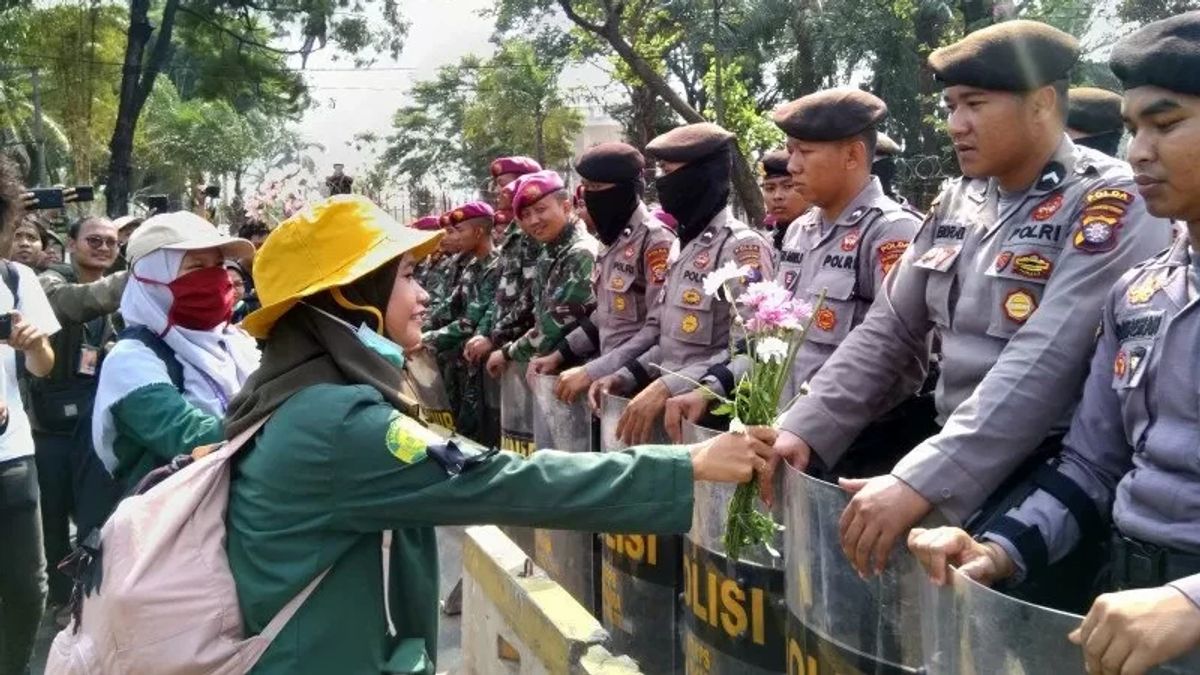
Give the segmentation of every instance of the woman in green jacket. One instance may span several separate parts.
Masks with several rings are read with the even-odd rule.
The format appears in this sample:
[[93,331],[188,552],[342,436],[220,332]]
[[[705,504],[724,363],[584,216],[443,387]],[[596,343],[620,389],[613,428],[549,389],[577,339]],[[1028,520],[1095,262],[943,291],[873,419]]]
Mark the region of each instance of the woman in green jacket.
[[[585,530],[683,532],[691,526],[693,480],[747,481],[756,469],[769,480],[770,430],[724,436],[697,447],[666,446],[603,454],[572,454],[543,450],[526,459],[510,452],[473,454],[443,443],[407,414],[409,406],[401,397],[403,349],[419,347],[427,295],[412,278],[413,264],[436,246],[437,234],[403,227],[361,196],[340,195],[306,209],[276,229],[259,252],[254,274],[263,308],[243,321],[247,331],[266,340],[262,364],[231,407],[225,430],[229,438],[271,416],[240,456],[232,478],[227,524],[229,559],[247,632],[259,633],[283,605],[323,571],[330,570],[258,663],[253,673],[324,674],[429,673],[436,653],[438,568],[434,526],[488,523]],[[381,536],[394,529],[386,589],[381,562]]]

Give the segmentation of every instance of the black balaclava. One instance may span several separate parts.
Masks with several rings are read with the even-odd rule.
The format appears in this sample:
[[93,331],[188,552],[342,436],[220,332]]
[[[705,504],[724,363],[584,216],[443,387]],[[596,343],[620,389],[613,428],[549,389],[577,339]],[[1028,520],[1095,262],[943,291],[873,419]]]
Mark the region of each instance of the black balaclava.
[[640,178],[635,180],[616,183],[612,188],[600,191],[584,190],[583,195],[588,214],[594,222],[598,240],[606,246],[610,246],[617,240],[628,225],[633,214],[637,209],[645,186]]
[[656,180],[656,186],[662,208],[678,221],[677,233],[682,248],[698,236],[715,216],[727,205],[730,193],[731,165],[730,149],[727,145],[721,149],[705,157],[687,164],[681,168]]
[[879,179],[884,194],[890,198],[895,199],[895,194],[892,183],[895,175],[895,158],[891,156],[882,156],[873,162],[871,173]]
[[1099,151],[1111,157],[1117,157],[1119,150],[1119,146],[1123,135],[1123,131],[1119,130],[1111,132],[1081,137],[1073,140],[1074,144],[1091,148]]

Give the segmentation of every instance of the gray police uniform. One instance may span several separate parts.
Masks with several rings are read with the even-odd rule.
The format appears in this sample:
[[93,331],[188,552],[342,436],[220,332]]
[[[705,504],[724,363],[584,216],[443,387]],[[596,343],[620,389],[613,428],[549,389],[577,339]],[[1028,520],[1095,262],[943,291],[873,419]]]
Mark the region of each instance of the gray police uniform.
[[[853,328],[864,319],[887,273],[901,258],[919,227],[921,215],[889,198],[883,192],[878,178],[873,177],[833,223],[824,222],[820,209],[812,208],[788,227],[775,276],[777,282],[792,292],[794,297],[811,303],[815,309],[823,291],[825,298],[813,321],[808,337],[797,351],[790,380],[786,384],[780,400],[784,406],[833,353]],[[727,367],[715,366],[703,382],[719,394],[726,395],[741,376],[749,370],[750,358],[744,355],[736,358]],[[920,385],[918,381],[913,383],[911,394]]]
[[580,326],[569,334],[558,350],[569,361],[587,358],[599,353],[607,353],[624,343],[643,327],[666,278],[667,262],[675,235],[660,222],[652,216],[644,204],[640,203],[630,219],[629,225],[613,245],[606,248],[597,259],[597,272],[594,290],[598,305],[591,317],[579,320]]
[[[725,359],[729,348],[731,321],[731,306],[729,300],[705,295],[703,288],[703,277],[728,263],[752,267],[754,279],[771,278],[775,273],[774,249],[763,236],[735,218],[727,207],[713,218],[701,234],[681,249],[677,239],[672,246],[668,264],[667,279],[650,319],[644,327],[622,346],[587,367],[590,375],[594,365],[602,377],[612,365],[626,391],[643,386],[661,375],[672,396],[692,389],[711,365]],[[730,283],[730,289],[736,299],[745,290],[745,283]]]
[[958,179],[943,193],[863,323],[852,332],[811,382],[812,394],[802,398],[787,414],[783,428],[805,440],[829,467],[834,465],[861,429],[886,410],[898,384],[911,382],[925,361],[927,335],[936,327],[942,338],[941,374],[935,395],[941,432],[918,445],[891,472],[920,493],[953,522],[963,522],[1049,435],[1066,430],[1084,376],[1104,293],[1121,274],[1168,244],[1170,225],[1149,215],[1135,193],[1129,166],[1087,148],[1077,147],[1065,136],[1033,187],[1017,195],[1000,195],[995,179]]
[[[984,535],[1004,546],[1021,570],[1036,569],[1059,560],[1110,516],[1122,535],[1177,551],[1200,555],[1200,465],[1196,456],[1200,443],[1200,360],[1195,347],[1200,343],[1200,290],[1195,259],[1185,236],[1161,254],[1126,273],[1108,295],[1104,308],[1100,335],[1082,397],[1055,473],[1066,481],[1050,479]],[[1200,605],[1200,575],[1194,574],[1171,584]]]

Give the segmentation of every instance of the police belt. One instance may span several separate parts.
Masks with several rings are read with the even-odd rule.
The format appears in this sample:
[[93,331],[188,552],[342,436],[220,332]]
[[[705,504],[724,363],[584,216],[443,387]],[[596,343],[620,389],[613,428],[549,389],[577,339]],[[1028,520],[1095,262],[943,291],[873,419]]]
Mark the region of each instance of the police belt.
[[1116,590],[1157,587],[1185,577],[1200,573],[1200,555],[1183,552],[1128,537],[1117,532],[1113,535],[1110,556],[1111,563],[1112,585]]

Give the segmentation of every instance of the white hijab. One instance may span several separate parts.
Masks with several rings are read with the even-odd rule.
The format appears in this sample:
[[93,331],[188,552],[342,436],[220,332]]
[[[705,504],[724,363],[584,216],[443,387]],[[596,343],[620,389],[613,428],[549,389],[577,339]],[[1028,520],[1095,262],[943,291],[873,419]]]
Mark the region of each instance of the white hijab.
[[[166,284],[176,279],[186,251],[159,249],[148,254],[135,263],[122,297],[120,312],[127,324],[144,326],[161,337],[172,350],[183,368],[184,399],[202,411],[217,417],[223,417],[230,402],[259,364],[260,355],[253,339],[240,329],[225,323],[207,331],[189,329],[174,325],[168,329],[168,314],[173,301],[170,289],[165,286],[144,282],[141,278]],[[115,469],[117,462],[112,446],[117,435],[111,409],[131,392],[151,384],[170,383],[158,358],[151,350],[135,340],[122,340],[107,358],[102,369],[94,409],[92,434],[96,452],[111,472]]]

